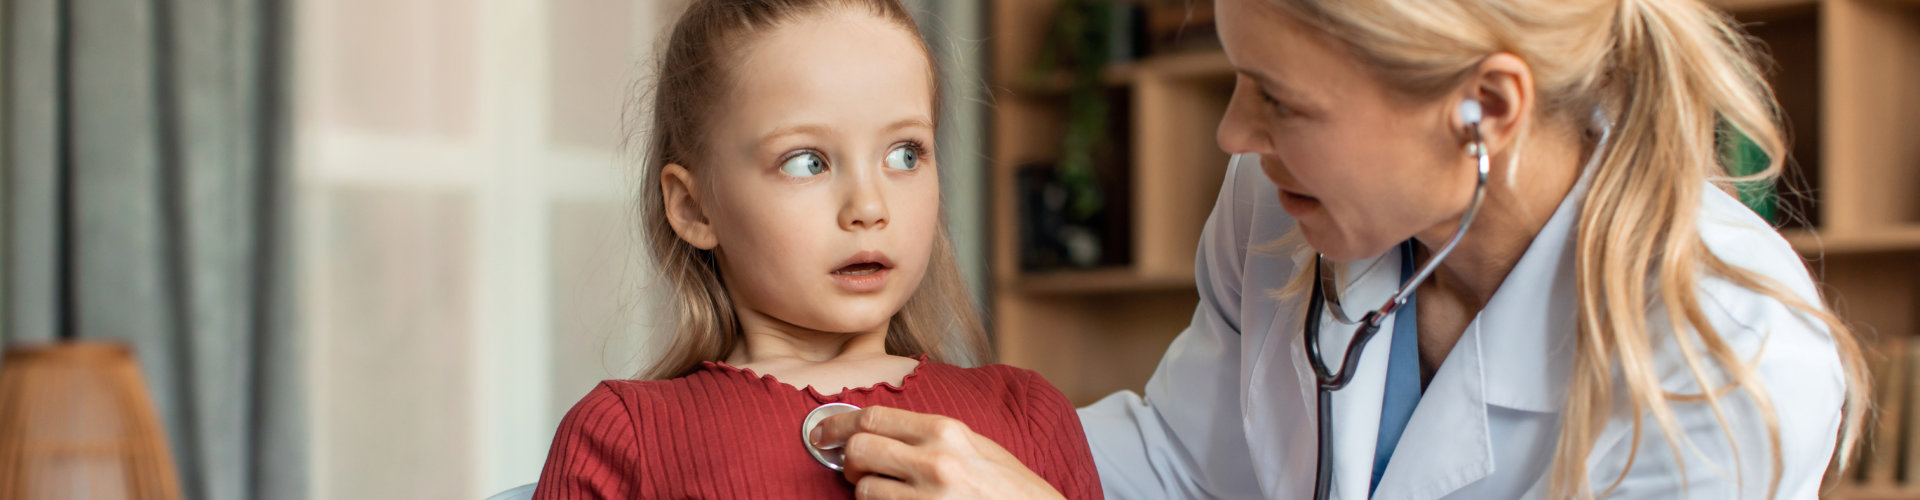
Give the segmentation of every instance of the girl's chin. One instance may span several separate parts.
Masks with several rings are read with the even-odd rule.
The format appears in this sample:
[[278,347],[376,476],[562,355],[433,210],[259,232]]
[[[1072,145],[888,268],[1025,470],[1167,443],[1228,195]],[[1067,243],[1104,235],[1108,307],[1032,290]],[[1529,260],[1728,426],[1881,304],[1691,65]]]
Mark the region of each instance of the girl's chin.
[[827,333],[858,333],[885,330],[900,307],[880,304],[878,300],[835,300],[825,304],[819,304],[824,314],[813,318],[801,326],[814,330]]

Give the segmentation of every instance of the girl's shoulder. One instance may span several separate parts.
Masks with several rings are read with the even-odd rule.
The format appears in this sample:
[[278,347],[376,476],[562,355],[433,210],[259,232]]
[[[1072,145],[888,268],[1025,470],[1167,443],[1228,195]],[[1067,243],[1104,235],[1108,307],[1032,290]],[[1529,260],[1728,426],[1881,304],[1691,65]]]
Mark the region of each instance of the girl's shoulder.
[[656,398],[680,390],[672,380],[647,380],[611,379],[601,381],[571,407],[565,416],[565,420],[590,421],[606,423],[630,422],[639,409],[638,402]]
[[974,367],[963,367],[925,360],[926,367],[918,371],[928,386],[959,386],[996,395],[1016,407],[1046,406],[1054,408],[1071,407],[1063,393],[1040,374],[1032,370],[1001,364],[993,364]]
[[643,400],[661,396],[697,390],[696,385],[685,376],[672,379],[656,380],[624,379],[610,379],[601,381],[582,399],[582,403],[597,399],[606,399],[626,401]]
[[630,418],[649,412],[649,408],[659,407],[664,402],[700,401],[718,393],[735,392],[742,387],[758,385],[758,376],[750,373],[734,373],[704,365],[698,369],[674,378],[653,380],[631,379],[610,379],[601,381],[575,404],[568,414],[583,413],[582,417],[618,412]]

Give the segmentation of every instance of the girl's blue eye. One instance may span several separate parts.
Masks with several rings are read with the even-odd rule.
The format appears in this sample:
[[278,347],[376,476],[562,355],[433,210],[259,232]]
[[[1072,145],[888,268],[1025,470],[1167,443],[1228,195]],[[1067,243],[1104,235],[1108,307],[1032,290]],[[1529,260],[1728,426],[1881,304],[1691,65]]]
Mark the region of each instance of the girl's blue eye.
[[898,170],[914,170],[917,166],[919,153],[916,148],[910,145],[902,145],[890,151],[886,157],[886,163],[887,167]]
[[793,177],[805,178],[820,174],[826,170],[827,166],[825,160],[820,155],[810,152],[802,152],[791,156],[784,161],[778,169],[782,172]]

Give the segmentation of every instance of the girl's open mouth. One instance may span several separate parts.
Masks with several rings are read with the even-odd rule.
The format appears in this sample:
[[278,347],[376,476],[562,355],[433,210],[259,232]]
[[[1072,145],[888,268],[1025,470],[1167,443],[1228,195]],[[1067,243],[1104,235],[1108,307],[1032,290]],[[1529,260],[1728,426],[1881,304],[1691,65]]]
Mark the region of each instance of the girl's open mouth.
[[844,266],[832,272],[838,275],[861,276],[870,275],[887,269],[887,267],[877,262],[865,262]]
[[843,262],[830,273],[840,287],[845,290],[856,293],[867,293],[879,291],[884,288],[889,272],[893,265],[890,259],[883,253],[875,251],[864,251],[856,254]]

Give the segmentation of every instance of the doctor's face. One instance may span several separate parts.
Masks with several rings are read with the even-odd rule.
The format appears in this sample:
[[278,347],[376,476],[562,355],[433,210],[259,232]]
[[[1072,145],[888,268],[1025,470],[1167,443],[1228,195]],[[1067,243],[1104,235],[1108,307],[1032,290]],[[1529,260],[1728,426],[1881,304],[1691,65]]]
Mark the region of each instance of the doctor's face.
[[1377,256],[1419,233],[1444,226],[1449,233],[1471,198],[1475,176],[1468,162],[1455,111],[1458,101],[1444,98],[1414,99],[1391,89],[1339,40],[1291,18],[1265,0],[1216,0],[1216,17],[1225,52],[1237,72],[1235,90],[1216,135],[1220,146],[1229,153],[1258,155],[1263,172],[1277,187],[1283,209],[1297,219],[1307,241],[1317,251],[1338,262]]

